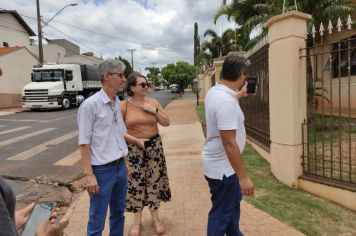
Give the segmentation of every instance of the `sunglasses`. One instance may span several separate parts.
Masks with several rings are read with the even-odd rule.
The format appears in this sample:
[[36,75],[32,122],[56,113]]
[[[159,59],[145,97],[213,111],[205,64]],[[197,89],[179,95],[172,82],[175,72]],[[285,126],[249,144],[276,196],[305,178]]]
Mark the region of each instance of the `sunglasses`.
[[135,84],[141,86],[143,88],[149,87],[149,84],[147,83],[138,83],[140,84]]
[[107,73],[111,75],[116,75],[121,78],[125,77],[124,73]]

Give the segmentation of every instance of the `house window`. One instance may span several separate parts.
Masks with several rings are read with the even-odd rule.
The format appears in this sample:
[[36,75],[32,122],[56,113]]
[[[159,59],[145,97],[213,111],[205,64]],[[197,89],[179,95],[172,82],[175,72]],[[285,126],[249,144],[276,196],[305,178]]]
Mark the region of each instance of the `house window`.
[[[349,76],[348,67],[349,67],[349,63],[348,61],[349,55],[351,56],[350,61],[350,68],[351,66],[350,74],[351,76],[356,75],[356,35],[355,35],[350,38],[350,41],[349,38],[340,41],[340,49],[339,46],[339,42],[334,44],[333,45],[333,50],[331,62],[332,64],[332,74],[333,78],[344,77],[345,77]],[[350,47],[349,49],[349,45],[350,43]]]

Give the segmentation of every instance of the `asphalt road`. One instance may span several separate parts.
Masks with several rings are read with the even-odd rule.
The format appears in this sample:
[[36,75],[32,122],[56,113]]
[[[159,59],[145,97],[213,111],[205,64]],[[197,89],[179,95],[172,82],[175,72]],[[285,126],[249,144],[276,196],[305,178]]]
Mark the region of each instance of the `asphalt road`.
[[[33,112],[29,111],[4,116],[0,116],[0,174],[8,179],[16,180],[10,182],[17,195],[22,195],[25,190],[29,196],[30,187],[25,188],[21,186],[21,182],[31,183],[57,183],[67,186],[74,181],[80,178],[80,161],[78,158],[78,133],[76,119],[78,107],[70,110],[57,110]],[[168,90],[151,93],[147,96],[157,99],[162,106],[166,106],[176,95],[169,92]]]

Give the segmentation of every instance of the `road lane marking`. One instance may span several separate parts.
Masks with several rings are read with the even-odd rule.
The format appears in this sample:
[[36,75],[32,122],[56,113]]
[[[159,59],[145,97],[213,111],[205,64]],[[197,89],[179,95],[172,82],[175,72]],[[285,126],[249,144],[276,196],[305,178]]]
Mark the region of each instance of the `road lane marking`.
[[54,119],[48,121],[48,122],[52,122],[56,121],[70,117],[77,116],[76,112],[75,114],[70,115],[61,117]]
[[52,146],[57,145],[78,135],[78,131],[74,131],[74,132],[69,133],[46,142],[29,149],[25,151],[8,158],[6,159],[9,160],[26,160],[48,149]]
[[79,149],[65,157],[54,164],[54,165],[61,166],[71,166],[73,165],[81,159],[80,151]]
[[47,123],[50,121],[44,120],[34,120],[18,119],[0,119],[0,121],[8,121],[23,122],[38,122],[43,123]]
[[26,139],[32,137],[46,133],[57,129],[55,128],[49,128],[41,130],[35,132],[23,135],[20,136],[15,138],[9,139],[5,141],[0,142],[0,147],[1,147],[18,142]]
[[64,119],[69,117],[73,117],[78,115],[75,113],[75,114],[64,116],[50,120],[40,120],[24,119],[0,119],[0,121],[6,121],[23,122],[31,122],[48,123],[53,122]]
[[0,135],[6,134],[22,130],[30,128],[32,126],[22,126],[24,127],[20,127],[4,131],[0,132]]

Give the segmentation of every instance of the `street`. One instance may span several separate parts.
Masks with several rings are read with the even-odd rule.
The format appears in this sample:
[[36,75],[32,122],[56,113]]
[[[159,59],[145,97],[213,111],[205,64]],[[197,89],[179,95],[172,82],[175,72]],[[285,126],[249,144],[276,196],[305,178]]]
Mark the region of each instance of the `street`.
[[[27,203],[33,201],[55,201],[67,206],[71,198],[71,191],[75,191],[78,185],[74,184],[77,180],[81,179],[80,158],[78,147],[78,133],[76,119],[78,107],[70,110],[53,110],[33,112],[29,111],[3,116],[0,117],[0,172],[10,184],[16,194],[18,202],[23,203]],[[166,90],[151,93],[147,96],[157,99],[162,106],[166,106],[176,95]]]

